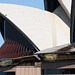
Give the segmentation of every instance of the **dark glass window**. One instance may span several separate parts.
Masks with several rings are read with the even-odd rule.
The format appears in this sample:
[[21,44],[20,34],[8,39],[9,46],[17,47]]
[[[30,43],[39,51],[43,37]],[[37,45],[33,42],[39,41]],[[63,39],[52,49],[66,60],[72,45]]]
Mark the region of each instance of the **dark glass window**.
[[43,69],[42,71],[43,75],[46,74],[75,74],[75,69]]
[[4,35],[6,39],[13,40],[16,44],[16,42],[22,45],[23,46],[24,46],[31,50],[34,50],[34,48],[26,35],[24,34],[23,33],[20,29],[19,31],[19,28],[18,28],[13,24],[9,22],[6,20],[4,20]]
[[0,72],[0,75],[15,75],[15,72]]

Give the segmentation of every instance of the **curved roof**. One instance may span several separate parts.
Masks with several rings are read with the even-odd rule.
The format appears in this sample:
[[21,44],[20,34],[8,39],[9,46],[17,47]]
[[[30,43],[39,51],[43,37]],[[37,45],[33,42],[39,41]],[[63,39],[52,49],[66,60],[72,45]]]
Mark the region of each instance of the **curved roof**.
[[13,23],[26,35],[27,35],[30,40],[41,50],[42,50],[52,47],[62,45],[68,43],[70,43],[70,32],[69,28],[59,17],[52,13],[38,9],[30,7],[18,5],[8,4],[0,4],[0,13],[3,15]]

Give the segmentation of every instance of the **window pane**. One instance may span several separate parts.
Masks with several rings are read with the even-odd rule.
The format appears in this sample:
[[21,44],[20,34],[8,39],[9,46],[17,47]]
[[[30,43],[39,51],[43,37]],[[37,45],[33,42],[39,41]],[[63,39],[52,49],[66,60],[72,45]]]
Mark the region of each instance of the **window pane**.
[[75,69],[46,69],[42,70],[43,72],[41,73],[46,74],[75,74]]

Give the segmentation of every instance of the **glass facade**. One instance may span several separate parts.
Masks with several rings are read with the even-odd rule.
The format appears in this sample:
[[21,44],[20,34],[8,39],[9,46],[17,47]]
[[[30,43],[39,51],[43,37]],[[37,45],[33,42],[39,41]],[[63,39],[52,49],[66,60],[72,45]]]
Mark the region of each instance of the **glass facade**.
[[[5,42],[4,43],[0,49],[1,50],[0,57],[0,66],[6,66],[10,65],[8,66],[13,65],[20,65],[21,63],[24,64],[22,63],[27,63],[27,60],[28,62],[31,58],[32,60],[33,61],[34,61],[34,57],[27,57],[27,59],[22,59],[26,57],[24,56],[28,56],[33,55],[33,53],[37,50],[34,48],[36,48],[30,39],[17,27],[16,28],[16,24],[15,26],[12,22],[5,18],[4,20],[4,18],[0,16],[0,30],[2,37],[3,37]],[[30,66],[31,64],[31,66],[35,64],[33,63],[29,63]],[[11,58],[10,59],[10,60],[7,59]],[[15,58],[17,59],[12,59]]]
[[42,72],[43,75],[54,74],[75,74],[75,69],[71,69],[73,68],[69,69],[43,69]]
[[30,50],[34,50],[34,48],[29,41],[28,41],[26,36],[14,25],[5,20],[4,21],[4,31],[5,29],[4,34],[6,39],[7,38],[16,42],[30,49]]
[[15,25],[10,21],[1,16],[0,17],[0,31],[3,38],[3,39],[7,39],[15,41],[15,43],[18,43],[22,45],[23,46],[24,46],[29,49],[32,50],[36,51],[36,49],[39,50],[35,45],[23,32],[17,27],[15,26],[17,25]]

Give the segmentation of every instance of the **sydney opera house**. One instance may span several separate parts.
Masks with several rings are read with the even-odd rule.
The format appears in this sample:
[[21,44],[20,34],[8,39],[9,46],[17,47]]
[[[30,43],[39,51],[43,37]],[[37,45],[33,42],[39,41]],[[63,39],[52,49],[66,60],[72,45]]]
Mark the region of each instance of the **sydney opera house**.
[[0,3],[0,31],[2,36],[4,40],[4,42],[1,47],[0,50],[0,75],[57,75],[55,74],[64,75],[74,75],[75,73],[75,43],[74,45],[75,39],[75,18],[75,0],[44,0],[44,4],[45,10],[43,10],[26,6],[11,4],[6,4]]

